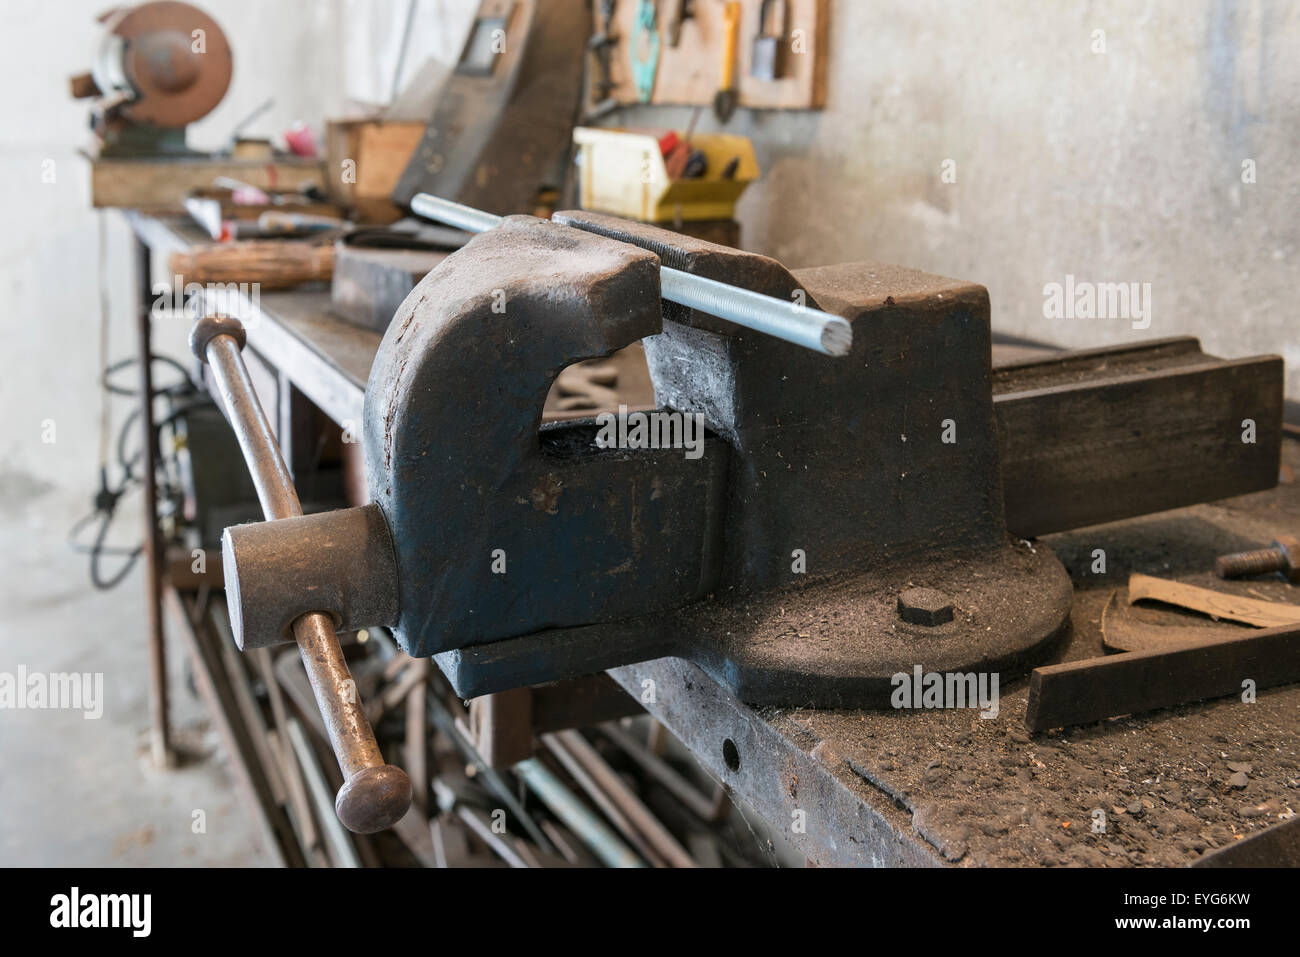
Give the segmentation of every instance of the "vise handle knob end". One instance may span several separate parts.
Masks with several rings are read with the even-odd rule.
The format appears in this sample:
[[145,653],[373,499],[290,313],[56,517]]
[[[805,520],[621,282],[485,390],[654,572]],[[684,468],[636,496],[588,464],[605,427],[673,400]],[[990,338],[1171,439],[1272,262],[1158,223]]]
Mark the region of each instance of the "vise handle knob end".
[[352,774],[345,782],[336,796],[335,809],[339,819],[351,832],[363,834],[375,833],[395,825],[406,813],[412,804],[412,785],[405,770],[390,764],[364,768]]
[[216,315],[209,315],[197,320],[191,329],[189,337],[189,345],[193,354],[203,362],[208,362],[207,345],[218,336],[227,335],[233,338],[241,352],[246,343],[246,334],[243,324],[237,319],[231,317]]

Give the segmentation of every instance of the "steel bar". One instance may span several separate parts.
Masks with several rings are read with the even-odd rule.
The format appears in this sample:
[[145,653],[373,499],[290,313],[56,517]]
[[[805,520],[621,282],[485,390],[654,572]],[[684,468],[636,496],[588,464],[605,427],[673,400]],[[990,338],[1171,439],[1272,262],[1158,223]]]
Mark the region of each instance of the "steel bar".
[[554,851],[555,847],[528,813],[500,773],[486,763],[476,749],[471,736],[464,732],[446,706],[435,693],[428,693],[426,699],[430,720],[452,743],[466,761],[483,780],[487,788],[520,823],[534,843],[546,851]]
[[541,827],[554,845],[562,858],[569,864],[576,867],[596,863],[586,850],[575,841],[569,839],[574,836],[570,832],[564,831],[556,824],[548,820],[541,823]]
[[671,867],[692,868],[698,866],[691,856],[600,755],[594,747],[575,729],[555,734],[565,747],[647,840],[658,855],[665,859]]
[[[312,690],[345,781],[335,800],[336,813],[348,828],[359,833],[372,833],[390,826],[405,814],[411,803],[411,786],[406,773],[396,766],[385,764],[343,655],[331,618],[323,612],[310,612],[295,619],[292,628]],[[208,317],[195,324],[190,343],[196,354],[209,364],[251,474],[263,510],[268,520],[287,518],[303,514],[292,480],[265,414],[258,401],[240,353],[244,340],[243,327],[233,319]]]
[[195,687],[207,710],[229,762],[238,790],[248,806],[262,842],[277,866],[300,866],[305,863],[291,825],[272,795],[266,768],[262,765],[243,716],[234,701],[229,681],[222,678],[219,656],[212,647],[221,637],[211,634],[212,625],[208,617],[196,614],[195,599],[169,587],[163,592],[175,618],[183,623],[179,633],[189,653]]
[[339,825],[339,821],[328,813],[329,801],[329,787],[324,774],[315,757],[301,725],[296,719],[290,718],[287,727],[289,740],[303,770],[311,797],[320,811],[320,817],[327,844],[338,866],[353,868],[362,866],[352,841]]
[[609,867],[630,868],[644,867],[643,862],[593,813],[537,758],[531,758],[517,764],[514,768],[529,789]]
[[413,212],[422,217],[474,233],[484,232],[493,228],[500,224],[504,217],[479,210],[425,193],[419,193],[413,197],[410,204]]
[[157,517],[156,477],[158,464],[158,451],[153,412],[152,356],[151,352],[152,308],[151,263],[150,249],[138,238],[135,245],[138,271],[137,359],[139,366],[139,406],[143,464],[141,473],[144,508],[145,530],[143,552],[149,637],[149,651],[151,732],[150,737],[151,754],[156,767],[169,767],[173,762],[170,738],[165,636],[162,608],[162,563],[164,544]]
[[412,785],[413,805],[423,812],[428,809],[428,793],[430,778],[428,763],[428,750],[426,706],[428,669],[431,663],[429,659],[418,659],[416,666],[421,680],[409,691],[405,703],[405,723],[406,727],[405,762]]
[[656,867],[667,866],[667,859],[659,855],[623,812],[617,803],[601,788],[584,767],[555,734],[541,735],[542,743],[550,750],[573,780],[640,855]]
[[666,761],[613,722],[600,725],[599,730],[633,759],[647,774],[673,794],[676,799],[703,821],[713,822],[718,819],[719,804],[716,797],[704,795]]
[[288,785],[283,771],[270,743],[269,730],[261,707],[247,678],[247,673],[230,636],[228,625],[223,619],[224,609],[218,601],[210,611],[199,611],[200,614],[209,615],[216,639],[215,644],[228,677],[227,684],[240,712],[243,722],[248,728],[259,762],[265,767],[273,799],[282,806],[288,801]]
[[457,805],[454,811],[457,815],[477,837],[478,837],[511,868],[527,869],[531,866],[525,858],[499,835],[493,832],[490,822],[484,819],[479,811],[464,805]]
[[[686,306],[827,355],[842,356],[848,353],[852,344],[852,328],[846,320],[817,309],[800,305],[665,266],[660,266],[661,294],[664,299]],[[411,210],[418,215],[472,232],[482,232],[498,226],[504,218],[421,192],[411,199]]]
[[298,826],[300,839],[306,854],[323,859],[324,854],[308,802],[301,768],[298,764],[286,736],[289,714],[283,690],[276,677],[270,651],[264,648],[253,649],[254,661],[266,687],[272,710],[273,726],[270,736],[272,750],[277,753],[284,776],[289,806]]

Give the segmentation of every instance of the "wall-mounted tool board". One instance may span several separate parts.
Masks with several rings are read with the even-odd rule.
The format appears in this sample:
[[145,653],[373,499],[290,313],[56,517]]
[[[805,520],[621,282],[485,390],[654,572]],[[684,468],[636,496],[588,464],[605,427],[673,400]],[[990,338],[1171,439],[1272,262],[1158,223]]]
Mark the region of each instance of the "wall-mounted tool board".
[[[790,20],[785,34],[784,75],[774,81],[763,81],[750,76],[753,41],[759,30],[761,0],[743,0],[737,48],[737,76],[740,107],[755,109],[819,109],[824,107],[829,0],[786,0]],[[694,18],[683,20],[677,47],[668,44],[667,24],[672,6],[681,0],[657,0],[657,16],[660,38],[659,60],[651,104],[711,106],[719,87],[722,70],[724,21],[722,0],[693,0]],[[617,0],[611,32],[619,38],[611,57],[612,98],[622,104],[638,104],[628,47],[634,38],[638,0]],[[593,3],[595,32],[600,32],[600,3]],[[796,30],[805,52],[795,53],[791,47]]]

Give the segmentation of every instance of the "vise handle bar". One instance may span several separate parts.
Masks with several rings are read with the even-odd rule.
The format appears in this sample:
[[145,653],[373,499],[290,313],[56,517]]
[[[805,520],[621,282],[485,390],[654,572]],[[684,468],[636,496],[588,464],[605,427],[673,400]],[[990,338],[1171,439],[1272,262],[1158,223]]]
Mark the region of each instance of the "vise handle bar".
[[[852,330],[850,324],[842,318],[793,301],[786,301],[666,266],[660,265],[662,298],[830,356],[846,356],[852,347]],[[500,224],[502,217],[421,192],[413,197],[410,204],[413,212],[423,217],[475,233],[487,231]]]
[[[292,631],[337,760],[345,779],[334,804],[340,821],[352,832],[373,833],[395,824],[409,809],[412,797],[410,779],[402,769],[384,762],[340,647],[332,617],[324,612],[307,612],[293,621]],[[247,337],[240,321],[226,317],[210,316],[200,319],[191,330],[190,345],[196,356],[209,365],[250,472],[267,521],[303,515],[293,482],[252,384],[240,353]]]

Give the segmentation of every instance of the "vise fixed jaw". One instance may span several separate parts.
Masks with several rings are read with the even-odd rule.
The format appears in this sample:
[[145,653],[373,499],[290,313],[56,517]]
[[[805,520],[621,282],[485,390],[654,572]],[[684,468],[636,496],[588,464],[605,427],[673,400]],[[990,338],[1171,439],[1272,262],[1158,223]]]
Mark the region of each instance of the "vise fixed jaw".
[[[791,273],[773,260],[593,213],[565,213],[550,222],[510,216],[446,259],[415,288],[391,323],[372,368],[365,400],[364,442],[370,505],[328,517],[268,523],[264,532],[233,533],[228,576],[240,604],[244,643],[278,640],[300,604],[267,612],[276,590],[244,582],[298,533],[333,544],[352,561],[295,564],[282,592],[310,593],[304,606],[327,610],[341,626],[388,625],[408,654],[435,657],[462,697],[581,675],[667,655],[688,657],[751,704],[888,707],[895,674],[914,671],[1021,673],[1042,657],[1067,620],[1072,598],[1070,579],[1051,552],[1012,541],[1005,528],[991,385],[989,310],[984,288],[894,267],[860,264]],[[558,373],[575,362],[603,356],[642,340],[661,413],[706,424],[701,455],[674,448],[604,443],[595,420],[541,425],[543,402]],[[852,324],[853,349],[838,359],[805,350],[660,299],[660,264],[843,317]],[[952,613],[922,625],[899,616],[899,595],[917,586],[951,602]]]
[[714,557],[702,544],[718,525],[728,450],[711,437],[701,458],[686,458],[680,450],[597,449],[593,423],[540,427],[543,405],[551,384],[564,368],[578,361],[604,356],[662,330],[657,257],[651,252],[526,217],[514,217],[470,242],[466,256],[451,256],[413,291],[388,330],[373,367],[366,395],[364,435],[369,492],[393,529],[402,602],[396,633],[407,652],[418,656],[554,629],[635,617],[679,607],[706,594],[716,576]]

